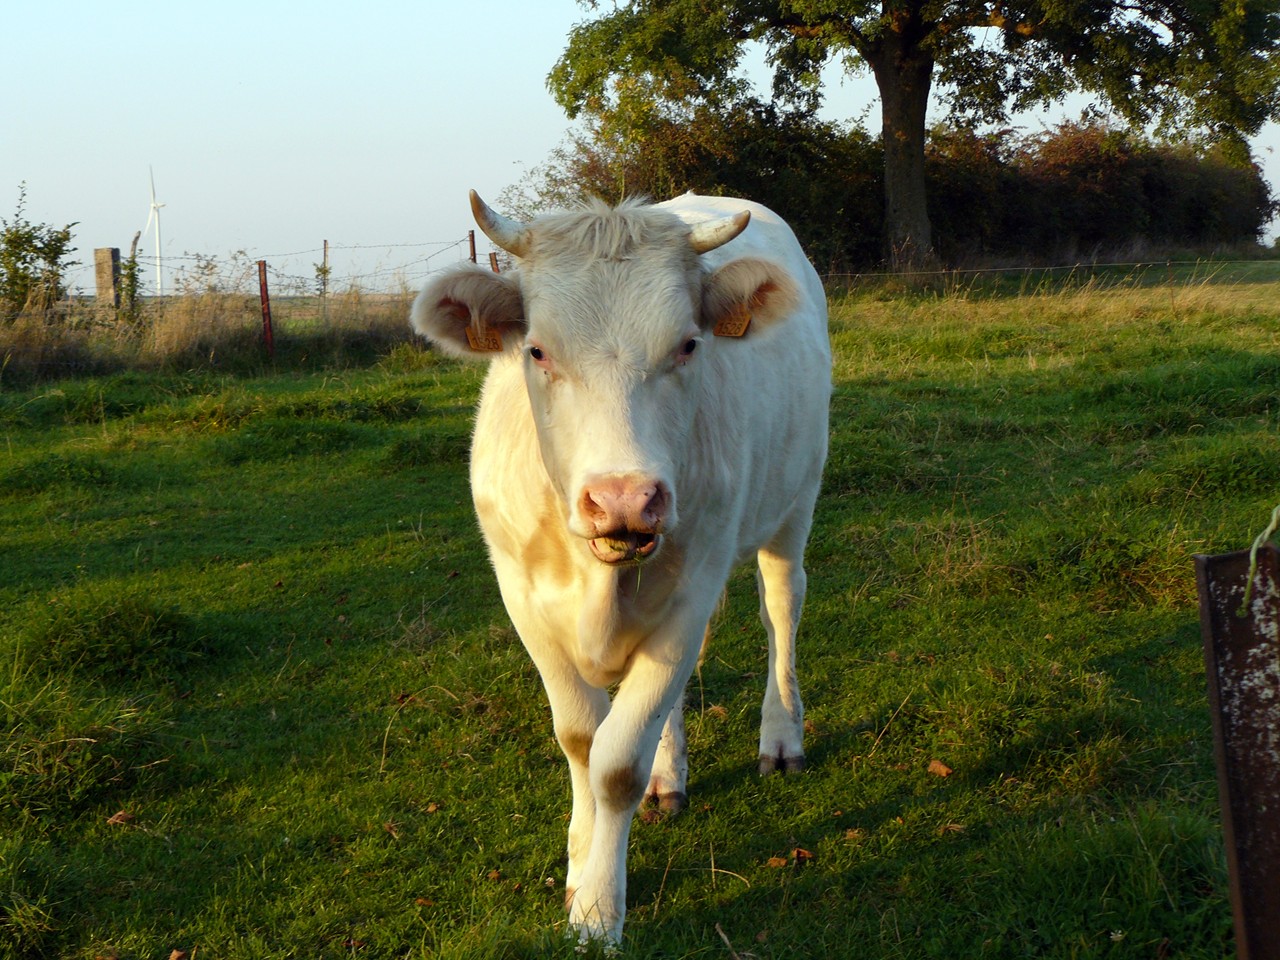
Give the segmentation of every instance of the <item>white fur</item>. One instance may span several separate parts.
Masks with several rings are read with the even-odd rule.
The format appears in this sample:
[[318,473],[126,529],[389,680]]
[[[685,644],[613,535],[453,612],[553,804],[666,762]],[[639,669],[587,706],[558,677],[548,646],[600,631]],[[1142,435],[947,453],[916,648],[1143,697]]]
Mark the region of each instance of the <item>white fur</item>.
[[[788,227],[772,211],[751,202],[689,195],[654,206],[593,207],[533,222],[519,273],[495,278],[468,269],[430,283],[414,306],[414,326],[456,353],[467,356],[466,326],[501,331],[503,351],[476,357],[492,360],[476,419],[471,474],[473,496],[506,607],[545,684],[557,735],[569,760],[573,791],[567,886],[571,922],[583,938],[620,939],[625,911],[625,855],[632,818],[644,795],[684,795],[688,771],[681,718],[683,691],[698,658],[705,630],[733,566],[755,555],[769,655],[759,746],[762,770],[802,765],[803,712],[795,675],[795,636],[806,585],[802,559],[826,452],[830,367],[824,290]],[[609,566],[593,556],[578,502],[594,477],[641,476],[670,490],[659,552],[641,565]],[[724,218],[746,209],[751,224],[737,239],[700,257],[688,246],[689,225]],[[740,303],[753,311],[751,327],[742,339],[715,336],[710,329],[720,314]]]

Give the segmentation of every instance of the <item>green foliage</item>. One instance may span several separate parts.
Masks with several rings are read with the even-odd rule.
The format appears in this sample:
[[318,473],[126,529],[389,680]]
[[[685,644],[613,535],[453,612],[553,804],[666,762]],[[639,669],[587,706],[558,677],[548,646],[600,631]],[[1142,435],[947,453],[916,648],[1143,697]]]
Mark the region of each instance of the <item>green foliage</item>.
[[[873,956],[1222,957],[1234,949],[1190,555],[1244,547],[1275,504],[1279,312],[1274,266],[1175,281],[1107,276],[1064,282],[1047,273],[908,296],[873,285],[831,299],[835,384],[830,463],[808,554],[809,590],[798,663],[806,700],[808,770],[800,777],[757,779],[753,764],[766,646],[750,569],[736,571],[688,700],[692,803],[679,819],[640,817],[630,835],[627,957],[724,957],[723,931],[737,954],[764,958]],[[201,956],[393,960],[577,957],[562,912],[568,780],[535,672],[503,612],[467,492],[466,440],[483,370],[403,346],[377,365],[326,371],[131,373],[0,391],[0,499],[7,525],[0,579],[0,959]]]
[[858,126],[843,128],[802,111],[784,111],[750,98],[719,107],[705,106],[688,111],[655,111],[648,117],[649,133],[639,140],[615,135],[608,116],[592,122],[499,200],[514,216],[529,217],[543,210],[566,207],[584,196],[601,196],[615,201],[631,194],[662,199],[688,191],[749,197],[784,213],[819,266],[877,261],[884,213],[878,198],[883,157],[873,139]]
[[963,128],[937,127],[932,131],[927,156],[929,194],[939,252],[950,262],[983,255],[1071,258],[1138,247],[1212,250],[1223,246],[1255,244],[1278,207],[1257,166],[1227,162],[1220,148],[1191,142],[1160,142],[1099,123],[1065,123],[1038,135],[1021,137],[1009,129],[983,136]]
[[714,116],[746,94],[738,67],[747,44],[762,44],[773,71],[773,102],[810,113],[821,100],[820,71],[835,60],[851,71],[871,70],[881,93],[885,254],[906,266],[931,260],[933,242],[924,169],[925,127],[931,89],[936,87],[960,124],[1005,123],[1012,114],[1059,104],[1066,93],[1079,89],[1108,105],[1136,130],[1158,121],[1163,132],[1195,132],[1220,145],[1229,163],[1248,164],[1247,138],[1280,113],[1280,0],[1244,0],[1238,3],[1171,2],[1150,8],[1076,0],[1050,3],[878,3],[867,0],[709,3],[705,0],[634,0],[604,8],[583,0],[596,16],[573,29],[566,50],[547,78],[552,92],[570,115],[598,117],[628,147],[646,148],[656,131],[649,118],[710,107]]
[[136,237],[130,253],[120,264],[119,290],[120,302],[117,312],[117,319],[129,332],[141,333],[142,316],[138,299],[140,288],[140,265],[137,255]]
[[12,220],[0,218],[0,320],[11,320],[22,312],[42,313],[65,296],[62,277],[70,263],[67,258],[75,251],[71,244],[73,223],[60,228],[45,224],[33,224],[25,218],[26,191],[24,183],[20,188],[16,211]]
[[918,0],[888,8],[867,0],[815,3],[708,3],[704,0],[639,0],[619,5],[574,28],[566,50],[549,76],[550,87],[571,116],[600,110],[610,101],[711,98],[740,92],[742,80],[735,72],[747,42],[763,42],[774,70],[774,94],[785,100],[812,106],[820,67],[841,56],[851,69],[882,66],[884,55],[925,56],[936,66],[938,87],[962,117],[1000,123],[1013,113],[1054,104],[1069,90],[1082,89],[1101,97],[1136,124],[1162,118],[1169,125],[1205,130],[1230,141],[1255,132],[1280,110],[1280,76],[1274,55],[1280,47],[1280,5],[1274,0],[1250,0],[1236,4],[1172,3],[1157,12],[1083,2],[991,6],[966,2],[939,9]]
[[[1066,123],[1030,137],[1009,129],[982,135],[962,127],[937,126],[931,131],[926,158],[926,175],[937,250],[949,264],[997,256],[1027,262],[1073,259],[1109,252],[1172,248],[1211,251],[1223,246],[1254,244],[1278,207],[1257,167],[1226,162],[1219,147],[1156,141],[1100,123]],[[514,215],[528,218],[542,209],[567,206],[584,195],[615,197],[619,191],[662,198],[688,191],[749,197],[785,215],[819,269],[863,269],[880,264],[885,243],[883,210],[878,199],[884,155],[871,135],[855,123],[843,128],[798,111],[788,112],[746,99],[723,111],[696,109],[685,119],[669,114],[653,136],[638,144],[605,137],[602,127],[590,125],[503,197],[501,202]]]

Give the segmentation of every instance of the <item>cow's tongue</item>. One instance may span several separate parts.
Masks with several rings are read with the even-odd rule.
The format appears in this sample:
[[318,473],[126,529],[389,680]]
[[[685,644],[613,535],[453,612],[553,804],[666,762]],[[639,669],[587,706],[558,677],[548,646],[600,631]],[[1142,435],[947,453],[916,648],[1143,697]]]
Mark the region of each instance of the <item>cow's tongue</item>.
[[599,537],[589,541],[593,554],[603,562],[611,564],[623,563],[631,561],[641,561],[653,553],[658,543],[657,535],[650,533],[629,533],[622,536]]

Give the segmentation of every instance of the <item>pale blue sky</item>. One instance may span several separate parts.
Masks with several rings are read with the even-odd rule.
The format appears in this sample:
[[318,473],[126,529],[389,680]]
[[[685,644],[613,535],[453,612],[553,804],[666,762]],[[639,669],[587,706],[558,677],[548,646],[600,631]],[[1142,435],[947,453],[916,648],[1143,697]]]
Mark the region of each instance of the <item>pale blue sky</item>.
[[[21,181],[27,184],[27,219],[58,226],[75,220],[76,257],[89,264],[94,246],[127,246],[146,222],[150,203],[148,169],[153,167],[161,211],[166,278],[184,254],[223,256],[242,249],[285,273],[310,276],[324,239],[331,241],[334,277],[401,269],[410,281],[464,253],[444,246],[472,228],[465,193],[473,186],[491,201],[562,140],[571,125],[546,91],[545,76],[564,48],[569,29],[588,15],[574,0],[493,0],[478,5],[449,0],[370,0],[360,3],[223,0],[212,4],[70,0],[58,3],[10,2],[4,14],[6,94],[0,126],[0,216],[11,217]],[[875,124],[874,85],[867,80],[828,84],[828,114],[843,118],[864,114]],[[1280,132],[1273,124],[1254,146],[1273,186],[1280,182]],[[1021,117],[1018,125],[1037,130],[1055,117]],[[140,242],[144,260],[154,254],[150,232]],[[91,275],[84,269],[72,281],[88,288]]]

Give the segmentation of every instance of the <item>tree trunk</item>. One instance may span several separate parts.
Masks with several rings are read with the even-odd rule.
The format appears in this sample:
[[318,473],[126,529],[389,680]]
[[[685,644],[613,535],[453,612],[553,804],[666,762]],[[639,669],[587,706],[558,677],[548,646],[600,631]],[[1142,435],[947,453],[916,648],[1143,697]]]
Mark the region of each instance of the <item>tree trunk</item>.
[[910,269],[931,266],[934,262],[930,222],[927,211],[924,157],[926,117],[935,60],[921,46],[924,32],[916,11],[893,19],[866,58],[872,67],[880,93],[882,112],[882,134],[885,157],[885,232],[888,260],[894,269]]

